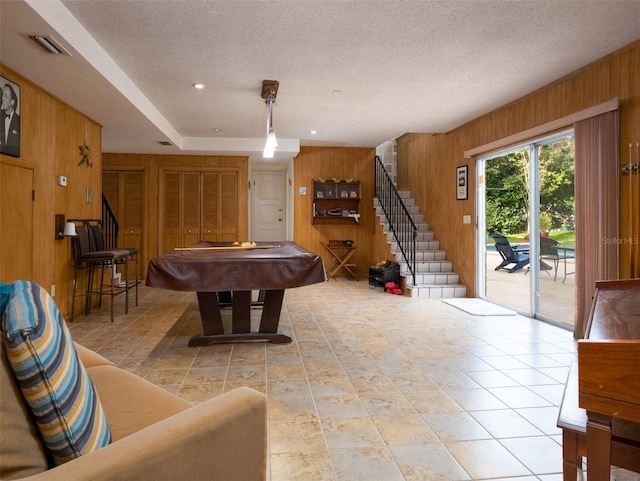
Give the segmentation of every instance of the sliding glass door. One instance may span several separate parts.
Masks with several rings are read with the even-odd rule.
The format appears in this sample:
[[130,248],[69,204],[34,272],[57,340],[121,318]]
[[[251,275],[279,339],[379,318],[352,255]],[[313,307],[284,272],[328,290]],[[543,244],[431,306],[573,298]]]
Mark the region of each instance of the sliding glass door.
[[478,247],[478,276],[479,296],[513,309],[523,314],[562,324],[573,325],[575,313],[575,262],[573,138],[571,130],[478,159]]

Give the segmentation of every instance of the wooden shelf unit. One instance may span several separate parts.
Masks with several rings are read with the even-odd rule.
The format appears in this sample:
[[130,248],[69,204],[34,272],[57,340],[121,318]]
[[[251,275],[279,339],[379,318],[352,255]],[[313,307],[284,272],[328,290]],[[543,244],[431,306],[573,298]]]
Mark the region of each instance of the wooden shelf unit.
[[313,180],[313,210],[312,214],[313,224],[350,224],[359,223],[360,205],[360,181],[354,181],[350,182],[344,181],[337,182],[333,181],[319,181]]

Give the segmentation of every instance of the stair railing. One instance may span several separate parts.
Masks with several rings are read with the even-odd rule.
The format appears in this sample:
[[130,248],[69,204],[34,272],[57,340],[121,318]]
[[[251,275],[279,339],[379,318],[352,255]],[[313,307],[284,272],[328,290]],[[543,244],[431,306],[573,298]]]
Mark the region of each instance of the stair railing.
[[104,237],[105,247],[107,249],[113,249],[117,248],[117,242],[119,226],[114,213],[111,208],[104,194],[102,194],[102,228]]
[[398,246],[412,276],[413,285],[416,286],[416,242],[418,230],[414,222],[394,184],[386,170],[379,156],[375,156],[375,195],[378,199]]

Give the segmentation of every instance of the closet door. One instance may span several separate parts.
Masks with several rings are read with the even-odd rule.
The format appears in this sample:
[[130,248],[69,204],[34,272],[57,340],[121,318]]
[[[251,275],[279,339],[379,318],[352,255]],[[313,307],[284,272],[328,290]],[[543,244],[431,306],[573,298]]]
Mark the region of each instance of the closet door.
[[242,241],[248,239],[238,239],[238,176],[236,172],[228,172],[219,174],[220,180],[220,194],[219,201],[220,205],[219,240],[224,241]]
[[219,236],[219,221],[220,217],[219,212],[220,204],[219,200],[220,196],[220,173],[202,173],[202,180],[202,240],[211,241],[217,241],[221,240]]
[[201,240],[212,241],[237,241],[238,176],[236,172],[164,172],[163,207],[163,253],[171,252],[175,247],[182,247],[194,244]]
[[167,253],[173,251],[174,248],[184,245],[181,240],[181,219],[180,210],[181,200],[180,196],[181,188],[181,175],[177,172],[165,172],[163,180],[163,195],[162,216],[163,226],[161,239],[162,241],[161,253]]
[[181,185],[182,189],[182,202],[180,207],[182,212],[181,233],[181,246],[187,246],[192,245],[201,240],[200,206],[201,176],[199,172],[183,172]]
[[[33,230],[33,206],[34,172],[30,169],[0,163],[0,223],[3,227],[0,230],[0,282],[10,283],[18,279],[34,279],[33,264],[34,253]],[[53,220],[53,213],[50,218]]]
[[145,265],[143,247],[144,221],[144,175],[142,171],[105,171],[102,176],[103,186],[103,192],[119,226],[117,242],[117,247],[137,247],[140,253],[138,265],[139,271]]
[[[135,171],[137,172],[122,172],[122,190],[123,194],[121,202],[121,213],[119,217],[120,230],[119,228],[118,246],[123,247],[134,247],[138,249],[141,254],[139,258],[144,258],[143,251],[143,244],[144,195],[143,172]],[[139,269],[144,263],[138,262]]]

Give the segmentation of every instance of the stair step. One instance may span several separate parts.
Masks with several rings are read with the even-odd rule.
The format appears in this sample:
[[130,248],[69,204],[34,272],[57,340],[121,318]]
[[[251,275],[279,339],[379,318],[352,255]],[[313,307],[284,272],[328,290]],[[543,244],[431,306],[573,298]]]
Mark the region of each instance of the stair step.
[[[416,273],[416,282],[415,286],[438,284],[459,284],[459,274],[452,272],[428,273]],[[406,284],[414,286],[412,277],[408,270],[402,270],[400,274],[406,278]]]
[[[440,245],[439,241],[434,240],[430,241],[416,241],[416,251],[420,251],[422,250],[426,251],[431,250],[440,250]],[[398,243],[394,241],[389,243],[391,247],[392,252],[399,252]]]
[[438,284],[431,284],[427,285],[423,285],[412,287],[407,286],[411,293],[411,297],[428,298],[443,298],[466,297],[466,286],[459,284],[446,284],[442,285]]
[[[416,252],[416,262],[429,261],[442,261],[446,260],[446,252],[442,250],[421,250]],[[395,260],[400,263],[404,262],[403,255],[399,252],[395,252]]]
[[[400,194],[418,230],[416,241],[416,266],[415,285],[412,284],[414,280],[400,251],[389,223],[377,199],[374,199],[374,207],[382,225],[392,252],[396,260],[400,264],[401,274],[405,279],[405,286],[410,292],[412,297],[435,298],[466,297],[466,286],[460,284],[460,276],[453,271],[453,265],[451,261],[446,260],[446,252],[440,249],[440,244],[435,238],[434,232],[430,231],[428,225],[408,191],[402,191]],[[405,238],[409,238],[414,233],[411,231],[399,233]]]
[[[435,235],[432,231],[422,232],[419,231],[416,237],[416,241],[420,242],[429,241],[435,241]],[[395,236],[393,232],[387,232],[387,240],[390,242],[395,242]],[[406,234],[404,238],[411,238],[410,234]]]

